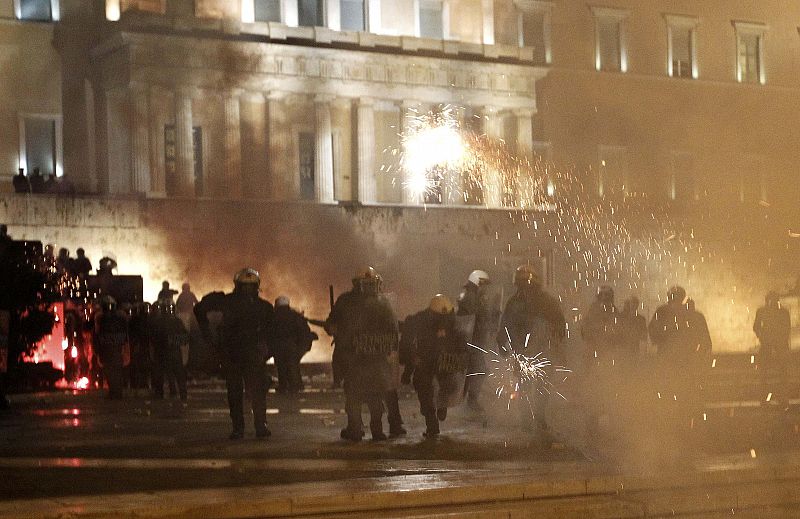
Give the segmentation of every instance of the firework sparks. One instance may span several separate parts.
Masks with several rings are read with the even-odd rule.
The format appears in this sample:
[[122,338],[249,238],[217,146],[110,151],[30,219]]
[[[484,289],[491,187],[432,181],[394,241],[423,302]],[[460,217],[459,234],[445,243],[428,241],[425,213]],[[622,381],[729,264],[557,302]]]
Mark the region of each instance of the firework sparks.
[[[494,393],[497,398],[505,401],[506,409],[510,409],[513,400],[524,400],[533,415],[533,399],[537,394],[542,395],[556,394],[563,399],[567,400],[555,387],[550,378],[551,373],[572,373],[567,367],[554,365],[550,359],[544,356],[543,352],[539,352],[532,356],[514,351],[507,328],[505,333],[509,339],[508,346],[501,348],[501,353],[469,343],[469,346],[485,354],[488,358],[487,371],[467,374],[473,376],[485,375],[494,383],[495,389]],[[527,348],[530,334],[526,338],[525,348]]]
[[[410,200],[427,204],[474,205],[509,209],[508,217],[517,228],[503,237],[495,232],[496,266],[506,257],[542,257],[544,251],[559,250],[573,279],[563,285],[570,291],[561,295],[568,302],[580,307],[584,293],[602,283],[642,295],[643,309],[661,303],[666,287],[679,284],[689,291],[702,294],[704,307],[709,309],[709,322],[720,323],[714,334],[724,333],[725,337],[714,337],[734,347],[750,335],[749,310],[766,279],[747,280],[748,289],[743,290],[728,258],[730,250],[722,250],[713,243],[705,244],[694,226],[673,217],[669,204],[633,191],[630,185],[603,184],[602,195],[597,191],[598,177],[607,171],[576,171],[574,167],[560,168],[538,156],[517,156],[504,141],[477,132],[460,120],[461,109],[445,106],[427,114],[415,113],[406,118],[401,150],[402,184]],[[752,242],[756,249],[770,250],[770,257],[778,254],[781,246]],[[780,230],[787,244],[800,235],[795,229]],[[715,243],[731,243],[736,256],[742,248],[733,240],[719,240]],[[719,289],[726,284],[736,288],[730,297]],[[767,271],[777,272],[771,260]],[[769,209],[755,204],[762,211]]]

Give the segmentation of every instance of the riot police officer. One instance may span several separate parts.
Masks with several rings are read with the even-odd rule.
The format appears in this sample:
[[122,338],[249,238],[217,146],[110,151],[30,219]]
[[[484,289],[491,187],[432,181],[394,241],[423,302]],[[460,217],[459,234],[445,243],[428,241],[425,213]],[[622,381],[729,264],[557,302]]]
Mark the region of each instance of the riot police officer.
[[382,279],[371,266],[365,273],[353,279],[354,290],[341,295],[337,300],[326,322],[326,331],[335,336],[344,371],[345,405],[347,416],[347,425],[341,432],[341,438],[359,442],[364,435],[361,414],[363,404],[367,404],[370,412],[370,429],[373,440],[383,440],[387,438],[383,431],[382,418],[386,393],[392,389],[395,376],[391,358],[397,355],[398,341],[398,322],[388,301],[381,293]]
[[611,401],[618,392],[614,390],[620,374],[618,351],[621,345],[620,332],[619,313],[614,301],[614,289],[610,286],[604,285],[599,288],[595,299],[590,306],[582,325],[581,334],[583,341],[582,365],[583,369],[583,397],[586,408],[589,436],[594,437],[599,428],[600,418],[608,413]]
[[701,395],[702,384],[712,347],[711,340],[705,317],[695,309],[694,302],[688,298],[685,289],[680,286],[672,286],[667,293],[667,302],[657,308],[648,326],[651,341],[656,345],[659,362],[658,371],[658,392],[667,395],[665,401],[677,411],[675,425],[690,423],[693,418],[701,412],[703,406]]
[[[498,345],[504,354],[519,353],[534,355],[541,352],[546,357],[551,359],[559,353],[559,346],[566,333],[566,324],[564,316],[557,299],[543,289],[539,275],[533,268],[527,265],[516,268],[514,281],[517,291],[507,302],[501,320],[501,326],[497,336]],[[549,393],[543,388],[531,388],[528,397],[532,400],[534,419],[539,430],[547,430],[548,426],[544,415]]]
[[[499,300],[490,301],[487,288],[491,282],[488,274],[481,270],[474,270],[469,276],[467,282],[464,286],[457,302],[457,315],[471,320],[468,327],[466,339],[473,344],[482,348],[489,346],[491,341],[496,334],[499,317]],[[467,371],[471,376],[465,381],[465,390],[469,407],[480,414],[484,411],[481,402],[482,389],[486,375],[480,374],[486,372],[486,361],[485,354],[474,348],[469,348],[467,355],[468,362]]]
[[265,364],[269,356],[269,345],[271,341],[274,316],[273,306],[267,301],[259,297],[260,277],[258,272],[250,267],[238,272],[234,278],[234,291],[228,294],[214,293],[205,296],[193,309],[205,341],[212,343],[212,338],[208,314],[212,312],[222,312],[222,320],[219,332],[218,352],[225,375],[232,427],[230,439],[242,439],[244,432],[244,415],[243,392],[246,387],[251,399],[256,437],[267,438],[271,433],[267,427],[266,412],[267,373]]
[[123,369],[124,365],[123,350],[128,340],[128,326],[124,317],[117,312],[117,302],[110,296],[104,296],[101,302],[101,314],[95,324],[96,349],[103,369],[103,373],[107,382],[109,390],[108,396],[112,399],[122,398],[123,394],[124,376]]
[[466,353],[467,344],[466,339],[457,326],[453,305],[447,297],[438,293],[431,300],[428,308],[406,319],[402,342],[413,344],[412,364],[413,368],[413,383],[417,393],[420,405],[420,411],[426,422],[425,437],[434,438],[440,434],[440,421],[445,420],[448,408],[458,403],[462,397],[467,362]]
[[182,402],[187,402],[187,391],[186,372],[184,367],[181,348],[188,344],[188,334],[182,321],[176,314],[175,305],[167,302],[162,302],[157,305],[159,315],[153,320],[152,339],[155,357],[153,377],[153,390],[156,398],[160,399],[164,397],[164,378],[168,380],[171,393],[176,385]]

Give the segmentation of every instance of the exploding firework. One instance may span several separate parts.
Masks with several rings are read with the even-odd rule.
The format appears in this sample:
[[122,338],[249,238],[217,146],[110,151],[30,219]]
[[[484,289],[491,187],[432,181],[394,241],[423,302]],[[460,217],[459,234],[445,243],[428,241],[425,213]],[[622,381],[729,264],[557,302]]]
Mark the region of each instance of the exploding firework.
[[[510,410],[512,400],[524,400],[533,416],[534,410],[533,401],[538,395],[542,396],[555,394],[564,399],[564,395],[557,390],[551,378],[551,374],[558,373],[571,373],[571,370],[563,366],[555,365],[541,351],[531,356],[515,351],[506,328],[506,334],[509,339],[508,345],[499,348],[500,352],[489,349],[485,349],[470,343],[469,346],[487,355],[487,371],[471,373],[466,376],[479,376],[484,375],[494,384],[496,397],[505,403],[506,409]],[[524,348],[526,350],[531,336],[527,334]]]

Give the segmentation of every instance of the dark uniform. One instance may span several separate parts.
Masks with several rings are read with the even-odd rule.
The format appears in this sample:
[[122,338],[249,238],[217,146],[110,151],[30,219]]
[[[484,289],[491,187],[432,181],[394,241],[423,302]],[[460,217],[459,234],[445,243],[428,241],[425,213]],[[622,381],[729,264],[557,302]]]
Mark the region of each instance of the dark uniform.
[[[513,352],[532,356],[541,352],[546,357],[552,360],[559,352],[559,346],[566,333],[566,324],[564,316],[557,299],[544,291],[541,286],[538,276],[529,266],[518,267],[515,277],[516,292],[507,303],[501,319],[501,326],[496,339],[502,352],[509,354]],[[529,397],[533,402],[533,410],[535,422],[540,429],[547,429],[545,414],[549,393],[544,387],[529,388]]]
[[344,371],[343,375],[346,399],[347,427],[341,431],[342,438],[358,442],[363,436],[363,425],[361,419],[362,404],[367,404],[370,411],[370,430],[374,440],[384,439],[382,421],[384,398],[393,387],[394,371],[390,357],[398,351],[398,323],[389,302],[379,291],[379,279],[375,273],[374,278],[365,278],[365,284],[371,287],[344,293],[337,300],[326,323],[326,329],[334,335]]
[[150,304],[144,303],[136,307],[129,323],[129,329],[131,352],[130,377],[132,389],[144,389],[148,388],[148,381],[152,365],[151,356],[151,321],[153,317],[150,312]]
[[187,390],[186,373],[180,348],[188,343],[188,334],[181,320],[174,313],[174,307],[162,305],[159,310],[159,314],[153,319],[152,334],[152,340],[154,351],[153,390],[156,398],[164,398],[164,382],[166,377],[170,388],[170,396],[174,396],[174,389],[176,384],[181,401],[187,401]]
[[226,381],[232,428],[231,439],[237,439],[243,437],[244,425],[243,392],[246,387],[251,399],[255,430],[258,437],[270,436],[266,423],[266,393],[268,388],[266,368],[265,364],[268,358],[274,318],[273,305],[258,297],[259,274],[250,268],[237,274],[235,279],[236,287],[232,293],[226,294],[220,292],[208,294],[193,309],[204,338],[211,343],[211,334],[208,316],[209,312],[222,312],[222,322],[219,329],[218,351]]
[[702,399],[700,393],[712,346],[707,324],[703,314],[695,310],[693,302],[686,299],[686,291],[680,287],[672,287],[667,294],[668,302],[657,308],[648,327],[651,340],[656,345],[659,363],[658,390],[659,398],[669,403],[674,402],[679,414],[677,418],[690,420],[698,413],[702,406]]
[[96,351],[102,364],[103,372],[109,388],[109,397],[114,399],[123,397],[124,370],[123,350],[128,340],[128,325],[123,316],[116,312],[116,303],[107,300],[103,305],[103,312],[96,322]]
[[300,369],[301,358],[310,350],[314,340],[318,338],[316,334],[311,331],[305,318],[301,314],[290,307],[288,303],[275,306],[275,319],[273,349],[273,353],[275,364],[278,374],[278,392],[295,394],[303,389],[303,384]]
[[[773,393],[784,399],[788,399],[786,387],[787,372],[790,358],[790,345],[791,323],[790,315],[788,310],[780,306],[778,294],[771,292],[767,296],[765,305],[757,310],[753,329],[760,342],[760,355],[763,368],[763,381],[764,391]],[[776,380],[774,385],[772,379]]]
[[[478,278],[478,285],[471,279],[463,288],[457,303],[457,315],[461,317],[470,317],[473,321],[471,334],[468,332],[466,339],[471,343],[482,348],[489,347],[495,336],[500,315],[499,302],[491,302],[487,296],[486,289],[479,284],[486,278]],[[486,376],[479,373],[486,373],[486,355],[475,348],[469,348],[467,352],[467,374],[473,374],[466,379],[465,388],[468,406],[477,411],[482,411],[481,395]],[[470,277],[477,273],[486,274],[481,271],[475,271]]]
[[420,404],[420,411],[426,422],[426,436],[430,438],[438,435],[440,431],[440,421],[446,418],[448,408],[456,404],[462,395],[467,363],[467,341],[456,325],[456,318],[449,301],[438,306],[435,297],[429,308],[405,319],[403,343],[413,343],[413,382]]
[[583,396],[588,416],[588,427],[590,435],[598,429],[600,417],[606,413],[611,402],[615,399],[617,384],[621,380],[620,365],[620,338],[619,313],[614,303],[613,288],[604,285],[599,291],[596,300],[592,303],[582,324],[581,334],[584,344],[582,359],[583,371]]

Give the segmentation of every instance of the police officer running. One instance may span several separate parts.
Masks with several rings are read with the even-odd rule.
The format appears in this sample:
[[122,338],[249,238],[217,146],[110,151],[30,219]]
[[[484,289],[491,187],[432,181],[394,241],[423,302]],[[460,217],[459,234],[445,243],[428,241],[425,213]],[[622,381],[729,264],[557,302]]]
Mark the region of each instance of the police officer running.
[[341,295],[337,300],[326,322],[326,331],[336,337],[336,347],[342,359],[347,425],[341,432],[341,438],[353,441],[360,441],[364,435],[361,414],[363,404],[367,404],[370,412],[370,427],[372,440],[385,440],[387,436],[383,432],[382,418],[386,393],[392,388],[394,376],[391,358],[396,355],[398,346],[398,322],[388,301],[381,293],[382,279],[371,266],[365,273],[353,280],[354,289]]
[[222,312],[218,350],[225,375],[232,426],[231,439],[242,439],[244,432],[244,415],[243,392],[246,387],[251,399],[256,437],[263,438],[271,436],[266,421],[266,393],[268,389],[266,367],[273,330],[274,310],[270,303],[259,297],[260,275],[253,268],[244,268],[234,276],[234,291],[228,294],[216,293],[207,295],[193,309],[204,339],[211,344],[212,338],[208,314],[212,312]]
[[431,440],[440,434],[440,422],[446,419],[448,407],[456,405],[462,397],[467,359],[467,346],[466,339],[457,326],[453,305],[447,297],[438,293],[431,300],[428,308],[407,318],[404,326],[403,343],[412,344],[413,385],[417,392],[420,405],[420,411],[426,422],[425,436]]

